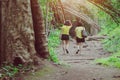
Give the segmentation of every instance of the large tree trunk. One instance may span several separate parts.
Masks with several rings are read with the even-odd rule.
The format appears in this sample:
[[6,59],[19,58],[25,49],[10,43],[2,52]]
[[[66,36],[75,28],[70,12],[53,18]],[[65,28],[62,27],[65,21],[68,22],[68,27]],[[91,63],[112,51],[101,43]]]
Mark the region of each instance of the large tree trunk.
[[33,58],[36,54],[36,52],[34,46],[34,42],[35,42],[34,38],[34,34],[32,18],[31,9],[30,0],[6,0],[8,1],[1,0],[1,6],[0,13],[2,10],[2,14],[0,16],[2,16],[1,20],[0,21],[1,21],[0,28],[0,60],[5,61],[12,63],[14,63],[14,61],[18,59],[18,57],[23,61],[21,62],[30,63],[28,62],[33,62]]
[[32,15],[33,19],[33,23],[35,35],[35,48],[37,52],[38,55],[43,58],[48,58],[49,54],[47,46],[48,45],[46,39],[45,32],[45,28],[43,24],[44,24],[42,16],[42,12],[40,7],[39,4],[38,0],[31,0]]
[[0,66],[2,62],[2,58],[1,57],[2,57],[1,50],[1,27],[2,29],[1,24],[1,0],[0,2]]

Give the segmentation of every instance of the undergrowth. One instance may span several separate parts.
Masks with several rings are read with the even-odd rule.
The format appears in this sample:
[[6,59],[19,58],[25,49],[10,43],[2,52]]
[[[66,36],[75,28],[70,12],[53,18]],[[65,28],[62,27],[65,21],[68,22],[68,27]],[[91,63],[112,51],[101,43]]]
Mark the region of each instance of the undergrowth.
[[115,53],[109,57],[100,59],[98,59],[95,61],[96,63],[101,65],[114,67],[119,68],[120,68],[120,52],[116,52],[118,53]]
[[48,40],[48,46],[50,54],[50,58],[49,59],[56,63],[59,63],[58,55],[57,54],[55,50],[56,50],[56,48],[60,43],[60,39],[59,38],[60,34],[60,30],[56,29],[56,30],[50,33]]
[[104,46],[105,50],[110,51],[108,52],[113,52],[114,53],[119,51],[120,49],[120,26],[117,26],[116,28],[111,31],[112,32],[108,34],[108,38],[104,40],[103,41]]
[[21,75],[19,74],[23,74],[31,70],[32,67],[30,66],[24,66],[20,64],[17,66],[12,65],[14,64],[5,65],[7,64],[3,65],[0,69],[0,80],[12,80],[19,76]]
[[104,51],[105,50],[109,52],[113,54],[109,56],[110,57],[99,59],[98,58],[95,62],[102,65],[109,66],[113,67],[120,68],[120,24],[115,23],[112,19],[113,18],[109,18],[111,17],[105,13],[104,12],[100,10],[98,14],[98,16],[101,21],[99,21],[99,23],[101,26],[101,30],[100,35],[105,35],[108,37],[102,41],[104,47]]
[[119,68],[120,68],[120,24],[118,25],[113,25],[110,27],[109,28],[107,27],[102,30],[101,34],[106,35],[107,35],[108,38],[104,40],[103,41],[104,49],[109,52],[113,54],[112,55],[106,58],[98,59],[97,58],[96,63],[103,65],[108,66]]

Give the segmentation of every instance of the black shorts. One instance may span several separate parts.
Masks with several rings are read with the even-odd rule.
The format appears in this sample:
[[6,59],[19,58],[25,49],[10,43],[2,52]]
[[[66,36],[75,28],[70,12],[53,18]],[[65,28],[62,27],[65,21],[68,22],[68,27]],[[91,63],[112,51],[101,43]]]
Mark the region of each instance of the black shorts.
[[63,34],[62,33],[61,40],[69,40],[69,35]]
[[76,41],[77,43],[84,42],[85,42],[85,38],[80,38],[76,37]]

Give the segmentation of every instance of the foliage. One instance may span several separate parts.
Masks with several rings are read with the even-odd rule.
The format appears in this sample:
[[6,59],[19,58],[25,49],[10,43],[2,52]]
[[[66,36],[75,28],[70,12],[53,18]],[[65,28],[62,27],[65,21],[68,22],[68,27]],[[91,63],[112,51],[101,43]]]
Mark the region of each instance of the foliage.
[[100,34],[105,35],[109,35],[115,28],[119,27],[119,25],[113,21],[111,17],[104,12],[100,10],[98,10],[98,14],[97,15],[99,19],[97,20],[99,20],[98,23],[99,23],[101,27],[101,31]]
[[[99,8],[96,8],[96,7],[92,5],[91,11],[94,13],[98,12],[96,13],[98,14],[94,14],[94,17],[97,18],[98,18],[98,23],[101,27],[101,31],[100,34],[102,35],[106,35],[109,37],[103,41],[104,47],[104,49],[110,52],[115,53],[120,53],[119,51],[120,47],[120,24],[118,24],[118,21],[120,21],[119,12],[120,14],[120,5],[119,0],[104,0],[106,1],[102,0],[103,1],[99,0],[89,0],[87,1],[91,2]],[[55,32],[50,33],[49,40],[48,39],[49,44],[50,58],[52,61],[57,62],[59,61],[57,57],[57,54],[55,52],[56,45],[57,47],[60,41],[59,40],[58,34],[59,36],[59,30],[57,34],[57,31]],[[106,65],[118,67],[120,67],[119,61],[120,61],[119,57],[113,56],[113,55],[107,58],[101,59],[100,59],[97,61],[102,63],[100,64]],[[44,17],[44,19],[48,18],[48,22],[50,22],[52,18],[51,15],[52,13],[49,12],[47,16],[46,9],[46,5],[47,1],[50,2],[47,0],[40,0],[41,4],[42,2],[41,6],[43,11]],[[116,20],[117,24],[115,22]],[[93,9],[94,7],[94,11]]]
[[[120,23],[115,23],[113,19],[115,18],[111,17],[111,15],[107,15],[109,14],[105,12],[107,11],[103,11],[106,9],[110,9],[108,8],[111,7],[113,8],[109,11],[113,11],[115,10],[116,14],[118,12],[120,12],[120,5],[119,0],[105,0],[111,3],[108,5],[108,3],[106,2],[102,3],[98,3],[100,6],[101,4],[103,9],[104,8],[103,10],[98,8],[96,8],[96,7],[92,5],[92,8],[96,10],[97,12],[97,14],[93,16],[96,16],[98,19],[98,23],[101,27],[101,31],[100,34],[102,35],[106,35],[108,38],[104,40],[103,41],[104,49],[108,51],[109,52],[113,53],[113,55],[109,56],[109,57],[96,60],[97,63],[108,66],[113,66],[119,68],[120,68],[120,56],[119,58],[120,54],[120,42],[119,44],[120,40]],[[119,20],[120,22],[120,18],[119,15],[115,14],[114,13],[114,11],[113,13],[113,15],[118,15],[116,16],[115,16],[117,20]],[[98,2],[101,0],[95,0],[94,1]],[[107,4],[108,6],[106,6]],[[112,14],[111,12],[110,14]]]
[[112,4],[111,5],[116,9],[120,9],[120,5],[119,0],[111,0]]
[[112,66],[118,68],[120,68],[120,52],[118,52],[114,54],[107,58],[98,59],[97,58],[96,63],[101,64],[107,66]]
[[120,23],[120,18],[119,20],[120,16],[120,11],[119,4],[120,6],[119,0],[101,0],[103,1],[99,0],[87,0],[98,7],[109,15],[110,15],[113,20],[117,23]]
[[41,8],[42,8],[43,14],[46,14],[46,6],[47,0],[39,0]]
[[[1,69],[0,69],[0,79],[4,79],[4,78],[7,78],[7,80],[9,80],[10,78],[14,78],[22,73],[24,73],[27,72],[31,70],[31,66],[24,66],[20,64],[18,66],[15,66],[13,64],[10,64],[10,65],[5,65],[1,67]],[[5,80],[6,80],[6,79]]]
[[101,27],[102,29],[100,33],[100,34],[105,35],[109,36],[108,37],[107,39],[103,40],[104,47],[107,51],[111,52],[115,52],[119,51],[120,47],[120,42],[119,44],[120,38],[120,24],[116,24],[110,17],[103,12],[101,11],[98,16],[102,18],[104,15],[104,19],[105,20],[98,22],[101,23]]
[[120,25],[116,26],[112,25],[114,27],[110,27],[110,29],[105,28],[105,29],[102,30],[107,33],[109,34],[107,34],[108,38],[103,41],[104,46],[105,50],[106,50],[113,53],[113,55],[107,58],[97,60],[97,63],[100,63],[104,65],[118,67],[116,68],[120,68],[120,50],[119,52],[120,48],[120,42],[119,44],[120,40]]
[[49,37],[48,40],[48,44],[50,55],[50,60],[51,60],[57,63],[59,62],[59,60],[55,51],[56,47],[60,44],[59,34],[60,36],[60,30],[56,29],[55,31],[51,32]]
[[[49,23],[52,19],[53,13],[53,11],[52,13],[49,9],[49,6],[46,4],[50,4],[48,3],[52,1],[53,0],[39,0],[40,4],[43,14],[44,21],[46,21],[46,17],[48,20]],[[48,13],[47,11],[48,8]]]
[[115,29],[111,30],[111,31],[108,35],[108,39],[106,39],[103,41],[105,49],[110,52],[118,52],[120,49],[120,42],[119,44],[120,40],[120,26],[116,27]]
[[18,73],[19,69],[16,67],[12,65],[9,65],[2,67],[1,73],[2,71],[2,76],[0,77],[8,76],[9,77],[13,77]]

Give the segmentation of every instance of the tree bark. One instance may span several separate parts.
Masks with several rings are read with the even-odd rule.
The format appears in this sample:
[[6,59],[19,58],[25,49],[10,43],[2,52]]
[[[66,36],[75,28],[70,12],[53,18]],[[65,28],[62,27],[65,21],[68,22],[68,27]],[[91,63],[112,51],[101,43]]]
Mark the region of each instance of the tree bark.
[[37,52],[38,55],[43,58],[48,58],[49,54],[47,46],[48,45],[47,42],[45,32],[45,28],[43,24],[44,24],[42,16],[42,12],[40,7],[39,4],[38,0],[31,0],[31,5],[32,13],[33,23],[35,35],[35,48]]
[[62,18],[63,24],[65,22],[66,18],[65,13],[63,7],[63,5],[61,1],[62,0],[58,0],[59,3],[61,8],[62,13],[61,16],[62,14]]
[[11,63],[15,63],[13,62],[19,57],[22,61],[22,62],[26,63],[33,62],[33,58],[36,54],[36,52],[34,46],[35,39],[34,38],[34,34],[32,18],[31,10],[30,5],[31,7],[30,2],[30,0],[6,0],[8,1],[1,0],[1,10],[2,14],[1,15],[2,17],[0,21],[2,21],[0,25],[0,41],[1,39],[0,48],[0,54],[3,56],[0,56],[0,59],[2,59],[2,63],[4,61]]
[[2,60],[1,56],[2,58],[1,50],[1,46],[2,48],[1,43],[1,27],[2,29],[1,24],[1,0],[0,3],[0,65],[1,67]]

